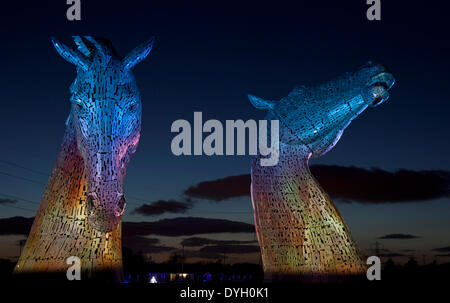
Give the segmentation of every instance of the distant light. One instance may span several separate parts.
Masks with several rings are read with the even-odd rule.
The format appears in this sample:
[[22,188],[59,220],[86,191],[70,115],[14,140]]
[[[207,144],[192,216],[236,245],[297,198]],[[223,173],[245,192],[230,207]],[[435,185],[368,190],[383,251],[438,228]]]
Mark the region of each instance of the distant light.
[[150,283],[157,283],[157,281],[155,277],[156,276],[152,276],[150,280]]

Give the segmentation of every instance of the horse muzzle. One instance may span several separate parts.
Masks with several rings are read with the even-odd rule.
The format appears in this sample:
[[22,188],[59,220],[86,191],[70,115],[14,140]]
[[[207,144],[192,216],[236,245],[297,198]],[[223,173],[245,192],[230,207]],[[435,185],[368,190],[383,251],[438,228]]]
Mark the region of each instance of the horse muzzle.
[[126,201],[123,194],[117,192],[111,195],[99,195],[95,192],[91,192],[87,194],[86,204],[87,210],[88,220],[91,226],[95,229],[102,232],[111,232],[116,228],[120,221],[124,212],[126,205]]

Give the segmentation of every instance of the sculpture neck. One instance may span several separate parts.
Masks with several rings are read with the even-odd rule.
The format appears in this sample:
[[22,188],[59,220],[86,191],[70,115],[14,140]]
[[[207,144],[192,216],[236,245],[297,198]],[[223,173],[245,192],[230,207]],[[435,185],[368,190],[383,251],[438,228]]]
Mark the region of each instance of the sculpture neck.
[[[321,196],[323,200],[330,200],[311,173],[308,164],[311,154],[307,147],[300,145],[288,145],[280,142],[279,163],[274,166],[259,166],[260,162],[258,158],[254,158],[252,166],[252,186],[259,184],[263,185],[268,181],[272,186],[272,191],[280,195],[287,193],[293,193],[298,196],[298,199],[289,200],[289,203],[298,203],[300,200],[305,201],[310,201],[309,195],[314,192],[316,196]],[[253,188],[254,192],[266,191],[268,188]],[[259,181],[262,177],[265,181],[261,183]],[[274,199],[278,202],[284,199]]]
[[57,159],[44,193],[35,221],[50,216],[73,217],[73,213],[77,213],[80,219],[85,217],[85,209],[80,200],[84,200],[87,183],[83,159],[78,150],[73,126],[69,125],[66,129]]
[[311,153],[307,147],[303,145],[290,145],[280,142],[279,163],[272,168],[283,173],[283,175],[289,178],[289,177],[298,178],[299,174],[303,175],[307,175],[311,174],[308,165]]
[[253,160],[251,190],[256,232],[261,249],[261,255],[265,273],[271,274],[275,277],[301,276],[306,281],[310,282],[320,278],[326,280],[332,275],[343,275],[364,273],[365,265],[358,248],[348,232],[348,228],[339,212],[332,202],[327,194],[320,186],[310,171],[308,165],[310,154],[304,146],[293,146],[280,143],[279,163],[275,166],[260,166],[258,157]]
[[86,197],[87,183],[83,159],[78,150],[75,133],[72,127],[68,124],[55,166],[45,190],[40,207],[37,213],[30,233],[15,270],[16,273],[45,272],[65,272],[67,268],[66,259],[71,256],[79,256],[83,265],[82,270],[87,277],[94,277],[96,272],[111,272],[114,280],[122,280],[121,263],[121,224],[112,232],[104,233],[94,229],[88,222],[86,207]]

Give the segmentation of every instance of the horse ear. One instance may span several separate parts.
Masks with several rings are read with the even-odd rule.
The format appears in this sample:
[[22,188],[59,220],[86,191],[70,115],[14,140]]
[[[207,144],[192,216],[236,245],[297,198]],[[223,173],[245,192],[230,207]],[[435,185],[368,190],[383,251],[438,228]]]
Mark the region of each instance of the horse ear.
[[151,39],[140,45],[133,50],[123,59],[123,63],[125,67],[125,68],[130,69],[138,63],[145,59],[150,52],[152,48],[154,41],[154,37],[151,38]]
[[82,54],[61,43],[54,38],[51,38],[52,42],[54,46],[57,51],[64,59],[70,63],[74,64],[74,65],[83,69],[83,70],[87,70],[88,68],[89,63],[87,58]]
[[275,102],[274,101],[266,100],[263,99],[250,94],[247,95],[251,103],[255,108],[260,109],[264,109],[271,110],[275,106]]

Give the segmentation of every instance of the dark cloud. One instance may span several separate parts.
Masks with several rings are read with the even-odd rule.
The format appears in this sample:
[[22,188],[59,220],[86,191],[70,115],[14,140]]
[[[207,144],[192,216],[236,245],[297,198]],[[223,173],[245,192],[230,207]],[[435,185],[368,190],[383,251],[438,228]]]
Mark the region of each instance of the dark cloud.
[[429,200],[446,197],[450,197],[450,172],[446,171],[423,171],[401,170],[394,172],[389,172],[379,169],[373,168],[369,170],[355,167],[344,167],[336,166],[316,165],[311,168],[312,172],[324,188],[333,198],[345,201],[353,201],[365,203],[408,202]]
[[255,232],[253,224],[222,219],[218,219],[194,217],[180,217],[178,218],[164,219],[152,222],[123,222],[123,233],[133,235],[150,235],[173,236],[189,236],[197,234],[229,233],[253,233]]
[[[256,245],[211,245],[209,246],[205,246],[197,250],[185,250],[184,253],[187,258],[194,258],[215,259],[223,259],[228,254],[243,254],[256,253],[260,253],[260,248]],[[179,252],[182,253],[182,251]]]
[[[122,233],[124,238],[129,237],[153,235],[170,236],[191,236],[197,234],[232,233],[255,233],[254,226],[247,223],[222,219],[205,218],[197,217],[177,217],[179,218],[164,219],[152,222],[122,222]],[[13,217],[11,218],[0,218],[0,235],[28,235],[34,218]],[[141,241],[152,241],[150,240],[144,240],[138,239]]]
[[136,236],[124,235],[123,240],[123,246],[132,249],[133,251],[147,253],[158,253],[170,251],[174,250],[177,248],[160,245],[160,240],[156,238],[152,238],[141,236]]
[[17,200],[5,198],[0,198],[0,204],[13,204],[18,202]]
[[378,238],[379,239],[414,239],[419,238],[421,237],[409,234],[387,234]]
[[246,196],[250,194],[250,175],[246,174],[244,175],[232,176],[212,181],[205,181],[198,184],[194,186],[189,187],[184,193],[188,196],[194,198],[198,198],[209,199],[217,201],[220,201],[235,197]]
[[132,236],[126,235],[128,236],[123,238],[123,245],[131,248],[131,246],[137,247],[138,245],[139,247],[144,246],[155,245],[160,243],[160,240],[156,238],[151,238],[143,236]]
[[444,247],[432,249],[432,251],[446,252],[450,252],[450,246],[446,246],[448,247]]
[[139,214],[146,216],[151,216],[160,215],[166,213],[184,213],[192,207],[192,203],[180,202],[171,200],[167,201],[163,200],[159,200],[150,204],[145,204],[135,209],[133,212]]
[[[168,247],[163,245],[159,245],[159,239],[130,234],[131,233],[126,232],[126,221],[123,224],[123,245],[132,249],[135,251],[139,251],[152,253],[156,253],[174,250],[174,247]],[[0,235],[23,235],[27,236],[30,231],[34,218],[13,217],[11,218],[4,218],[0,219]],[[21,246],[25,245],[25,239],[21,239],[16,242],[16,245]]]
[[208,245],[210,246],[205,246],[199,249],[200,252],[207,253],[217,253],[236,254],[257,253],[261,252],[260,251],[260,247],[257,245]]
[[28,235],[29,232],[31,228],[34,218],[14,217],[10,217],[12,218],[1,218],[0,221],[0,235]]
[[368,249],[365,249],[368,251],[372,253],[381,252],[386,252],[384,253],[391,252],[391,250],[385,248],[381,248],[375,249],[376,248],[372,248]]
[[183,239],[180,244],[183,246],[190,247],[196,247],[208,245],[231,245],[246,244],[255,243],[258,241],[254,240],[245,241],[229,240],[218,240],[206,238],[198,237],[191,237],[189,238]]
[[405,257],[409,256],[404,254],[398,253],[382,253],[377,256],[382,257],[390,258],[394,257]]
[[[395,203],[421,201],[450,197],[450,172],[437,170],[423,171],[401,170],[390,172],[375,168],[367,169],[352,167],[321,165],[312,165],[311,171],[321,185],[332,198],[344,202],[377,203]],[[236,197],[248,196],[250,188],[250,175],[246,174],[210,181],[206,181],[190,187],[184,192],[188,197],[208,199],[218,201]]]

